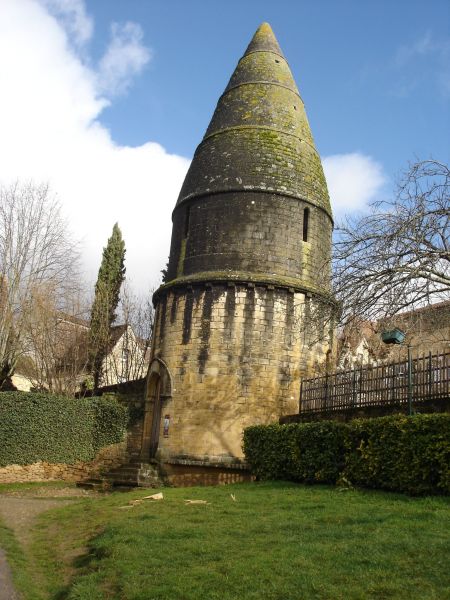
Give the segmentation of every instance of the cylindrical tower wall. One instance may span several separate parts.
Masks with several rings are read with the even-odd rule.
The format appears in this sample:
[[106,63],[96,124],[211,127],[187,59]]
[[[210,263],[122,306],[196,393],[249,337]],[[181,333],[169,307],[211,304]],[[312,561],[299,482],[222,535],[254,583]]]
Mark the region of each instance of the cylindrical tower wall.
[[154,297],[157,313],[152,352],[153,366],[164,368],[172,383],[170,393],[160,394],[156,371],[149,377],[156,410],[152,423],[152,444],[159,440],[158,451],[163,462],[179,460],[224,461],[242,456],[242,432],[247,425],[272,422],[298,409],[301,376],[311,372],[316,363],[323,363],[330,343],[330,323],[326,321],[324,306],[333,302],[330,293],[330,267],[332,215],[324,174],[308,123],[303,102],[286,61],[268,23],[260,25],[220,99],[205,135],[196,151],[174,208],[172,240],[167,276]]
[[174,211],[172,241],[169,265],[168,280],[206,272],[228,274],[230,270],[265,277],[279,277],[281,281],[287,278],[286,286],[292,285],[292,279],[308,288],[326,293],[329,289],[330,245],[332,226],[331,220],[325,211],[304,201],[276,194],[230,192],[194,200],[178,206]]
[[296,412],[298,408],[300,377],[312,367],[314,362],[321,362],[326,348],[318,333],[324,327],[312,316],[316,310],[315,300],[290,289],[244,284],[222,284],[167,288],[159,297],[154,336],[154,356],[165,362],[172,378],[172,397],[164,402],[161,414],[170,416],[170,427],[166,438],[163,434],[163,422],[162,418],[158,454],[163,461],[190,459],[212,462],[227,462],[242,457],[242,434],[245,427],[253,424],[274,422],[282,415]]

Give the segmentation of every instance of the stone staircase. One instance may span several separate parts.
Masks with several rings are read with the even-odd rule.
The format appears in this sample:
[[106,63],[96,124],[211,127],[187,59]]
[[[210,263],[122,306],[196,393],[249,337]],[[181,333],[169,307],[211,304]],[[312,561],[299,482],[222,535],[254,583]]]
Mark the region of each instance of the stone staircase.
[[82,487],[86,489],[107,490],[115,487],[122,488],[130,488],[134,487],[153,488],[161,487],[165,485],[160,473],[156,462],[152,463],[144,463],[137,460],[132,460],[103,474],[97,478],[83,480],[77,483],[77,487]]

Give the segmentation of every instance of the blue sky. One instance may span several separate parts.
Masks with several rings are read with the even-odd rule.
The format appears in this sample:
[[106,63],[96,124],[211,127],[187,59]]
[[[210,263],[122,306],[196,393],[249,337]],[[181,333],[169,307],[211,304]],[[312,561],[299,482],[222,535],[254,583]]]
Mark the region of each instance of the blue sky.
[[450,2],[436,0],[344,1],[209,1],[128,1],[95,0],[86,4],[96,17],[99,36],[96,51],[100,52],[111,20],[134,20],[143,26],[146,41],[153,51],[153,59],[127,98],[122,98],[103,114],[102,120],[110,126],[115,137],[123,143],[140,144],[150,135],[170,151],[190,157],[203,134],[216,102],[255,29],[263,20],[270,23],[289,62],[305,103],[320,153],[326,155],[358,150],[369,154],[381,161],[389,173],[394,173],[416,154],[424,158],[432,154],[444,159],[449,157],[450,49]]
[[80,238],[86,279],[95,277],[102,249],[115,221],[119,221],[127,246],[127,269],[134,286],[142,290],[156,282],[169,252],[172,210],[195,147],[200,142],[216,104],[236,64],[261,21],[270,22],[292,70],[305,104],[316,144],[323,160],[336,218],[366,209],[369,202],[390,195],[397,174],[414,158],[450,160],[450,2],[442,0],[338,1],[174,0],[0,0],[0,144],[1,184],[17,178],[48,181],[60,199],[75,236]]

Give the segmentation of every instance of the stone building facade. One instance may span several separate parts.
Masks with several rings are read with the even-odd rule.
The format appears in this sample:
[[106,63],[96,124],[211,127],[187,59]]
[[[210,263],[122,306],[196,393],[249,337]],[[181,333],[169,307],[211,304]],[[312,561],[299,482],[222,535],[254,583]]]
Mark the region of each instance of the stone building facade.
[[[337,344],[337,368],[342,369],[348,369],[366,365],[381,365],[385,363],[407,360],[409,346],[413,358],[450,353],[450,300],[445,300],[414,309],[398,313],[390,317],[375,321],[354,320],[348,327],[343,330]],[[405,340],[403,344],[383,344],[380,333],[399,328],[405,335]]]
[[218,102],[213,118],[194,156],[173,213],[173,232],[166,280],[154,296],[156,314],[152,354],[147,385],[147,411],[142,458],[157,456],[163,465],[219,465],[237,467],[242,458],[242,432],[246,426],[277,421],[280,416],[297,411],[301,377],[309,373],[316,363],[323,362],[331,344],[332,323],[327,317],[332,307],[329,271],[333,220],[321,162],[313,141],[303,103],[287,63],[269,25],[264,23],[257,31]]

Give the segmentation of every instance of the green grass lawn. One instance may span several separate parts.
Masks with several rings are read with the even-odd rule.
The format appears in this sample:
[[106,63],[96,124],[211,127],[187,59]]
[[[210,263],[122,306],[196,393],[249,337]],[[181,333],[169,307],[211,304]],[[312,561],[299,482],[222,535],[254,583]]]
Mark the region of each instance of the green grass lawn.
[[[28,562],[28,578],[39,582],[37,591],[25,586],[25,599],[80,600],[114,599],[127,600],[269,600],[394,598],[443,600],[450,597],[449,557],[450,553],[450,501],[442,497],[415,498],[382,492],[347,490],[318,486],[310,487],[286,483],[263,483],[203,488],[163,489],[164,500],[125,508],[130,501],[154,492],[143,490],[83,499],[69,506],[52,510],[41,516],[35,530],[32,545],[24,552]],[[207,505],[186,505],[184,499],[207,499]]]

